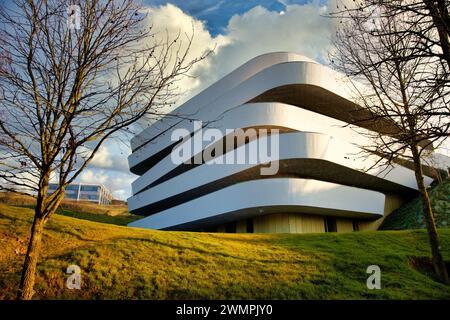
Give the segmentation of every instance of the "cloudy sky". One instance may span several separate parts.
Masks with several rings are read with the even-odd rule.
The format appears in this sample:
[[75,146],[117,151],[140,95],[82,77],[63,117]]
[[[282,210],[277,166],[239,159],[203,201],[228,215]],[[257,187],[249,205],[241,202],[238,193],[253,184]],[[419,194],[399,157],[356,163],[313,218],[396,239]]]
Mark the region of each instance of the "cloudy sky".
[[[276,51],[290,51],[300,53],[321,62],[326,62],[331,37],[334,33],[333,21],[323,16],[329,8],[333,6],[333,0],[277,0],[174,0],[170,1],[158,0],[143,0],[149,14],[149,21],[157,31],[168,31],[174,34],[181,32],[191,33],[194,26],[194,40],[191,52],[192,58],[201,55],[205,50],[214,49],[213,54],[196,66],[191,72],[195,78],[179,82],[183,94],[179,103],[184,101],[245,62],[260,54]],[[131,195],[131,182],[138,177],[129,172],[127,160],[130,150],[127,142],[109,141],[100,151],[89,167],[80,177],[80,182],[100,182],[112,190],[116,198],[125,199]]]

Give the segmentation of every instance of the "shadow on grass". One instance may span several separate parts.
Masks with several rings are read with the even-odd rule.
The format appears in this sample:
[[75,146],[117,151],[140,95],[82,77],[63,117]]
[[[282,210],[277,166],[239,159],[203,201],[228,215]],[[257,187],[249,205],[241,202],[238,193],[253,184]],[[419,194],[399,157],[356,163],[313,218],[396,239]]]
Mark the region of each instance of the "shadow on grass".
[[[409,257],[409,262],[412,267],[413,268],[419,272],[429,277],[435,281],[439,283],[443,283],[442,282],[438,277],[434,269],[434,268],[431,257],[426,257],[423,256],[419,257]],[[450,261],[445,261],[446,269],[447,269],[447,273],[450,274]]]

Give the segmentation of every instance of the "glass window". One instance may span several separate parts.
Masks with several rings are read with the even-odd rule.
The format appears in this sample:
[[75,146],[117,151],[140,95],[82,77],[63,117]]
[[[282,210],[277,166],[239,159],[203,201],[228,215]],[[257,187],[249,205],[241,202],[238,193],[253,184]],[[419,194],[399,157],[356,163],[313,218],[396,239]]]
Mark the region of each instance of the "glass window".
[[246,232],[249,233],[253,233],[254,231],[254,225],[253,220],[252,218],[248,218],[246,221]]
[[80,194],[80,199],[94,200],[98,200],[98,195],[94,194]]
[[98,188],[98,186],[94,186],[82,185],[81,187],[81,191],[98,191],[99,186]]
[[337,227],[336,218],[332,217],[326,217],[324,218],[325,226],[325,232],[337,232]]
[[228,233],[236,233],[236,222],[230,222],[225,225],[225,232]]
[[357,220],[353,219],[353,231],[359,231],[359,222]]

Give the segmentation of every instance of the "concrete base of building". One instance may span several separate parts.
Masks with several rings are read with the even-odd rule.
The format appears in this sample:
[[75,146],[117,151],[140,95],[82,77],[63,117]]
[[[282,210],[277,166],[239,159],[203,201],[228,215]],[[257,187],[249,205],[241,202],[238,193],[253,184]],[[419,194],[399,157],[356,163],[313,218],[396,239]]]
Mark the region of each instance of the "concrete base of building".
[[360,219],[318,215],[314,214],[292,213],[283,213],[269,214],[219,225],[202,231],[229,233],[290,233],[294,234],[303,233],[313,233],[336,232],[341,233],[357,231],[366,231],[377,230],[386,217],[409,199],[391,194],[387,194],[385,203],[384,214],[382,218],[375,220],[364,220]]
[[359,221],[354,219],[337,217],[311,215],[296,213],[280,213],[276,214],[270,214],[221,225],[206,231],[229,233],[312,233],[335,232],[347,232],[358,231]]

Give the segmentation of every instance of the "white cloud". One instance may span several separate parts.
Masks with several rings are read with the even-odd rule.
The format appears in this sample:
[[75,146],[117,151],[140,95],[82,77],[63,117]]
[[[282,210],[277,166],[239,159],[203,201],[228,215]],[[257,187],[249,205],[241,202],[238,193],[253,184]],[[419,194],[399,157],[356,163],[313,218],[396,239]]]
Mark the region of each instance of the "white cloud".
[[224,34],[213,38],[206,28],[204,23],[190,16],[177,7],[171,4],[158,7],[149,8],[150,18],[156,30],[160,32],[160,36],[164,36],[166,29],[173,37],[179,32],[191,34],[193,25],[195,35],[189,58],[198,57],[207,50],[215,48],[214,53],[202,62],[198,63],[191,73],[196,79],[186,78],[178,84],[186,94],[180,99],[179,104],[185,101],[220,78],[254,57],[268,52],[283,51],[289,51],[296,52],[317,60],[324,60],[327,51],[330,47],[330,39],[334,32],[334,21],[324,16],[328,8],[317,1],[314,2],[302,5],[286,5],[282,15],[276,11],[270,11],[260,6],[257,6],[242,14],[233,16],[230,20]]
[[[88,166],[90,168],[108,169],[126,172],[129,172],[128,162],[126,157],[130,154],[130,149],[127,145],[126,148],[121,142],[116,139],[110,139],[102,145],[99,149],[95,154],[93,158],[90,162]],[[86,147],[81,147],[78,155],[85,159],[91,154],[92,150]]]
[[[135,174],[130,173],[127,158],[130,153],[130,148],[123,145],[123,143],[115,139],[107,141],[104,145],[102,145],[99,149],[92,160],[87,167],[76,180],[82,183],[100,183],[112,191],[114,199],[125,200],[131,196],[131,182],[137,178]],[[86,155],[90,152],[86,151]]]
[[90,165],[97,167],[102,167],[106,168],[112,166],[112,161],[110,157],[110,153],[108,149],[105,145],[102,145],[96,153],[91,161]]
[[[328,8],[317,1],[301,5],[288,5],[284,2],[285,7],[282,14],[276,11],[270,11],[260,6],[257,6],[242,14],[233,16],[230,20],[224,34],[213,37],[206,28],[205,23],[185,13],[179,8],[171,4],[147,8],[148,24],[153,26],[153,31],[157,32],[155,41],[164,41],[168,33],[171,39],[180,34],[192,35],[194,30],[194,38],[187,60],[191,60],[204,54],[208,50],[215,49],[213,53],[206,59],[196,64],[190,73],[194,78],[184,78],[177,83],[183,93],[178,102],[178,106],[220,78],[254,57],[265,53],[277,51],[289,51],[296,52],[317,60],[323,60],[330,45],[330,39],[334,32],[334,21],[324,16]],[[182,49],[186,48],[187,44],[186,38],[181,46]],[[330,0],[331,8],[336,0]]]
[[[149,7],[147,10],[148,18],[148,24],[153,26],[152,32],[155,32],[155,42],[165,42],[168,34],[171,41],[180,33],[180,52],[182,52],[188,47],[188,38],[194,34],[194,36],[186,61],[190,61],[201,56],[206,52],[226,42],[226,38],[220,35],[214,38],[209,33],[203,21],[198,20],[185,13],[179,8],[171,4],[167,4],[159,7]],[[184,77],[178,83],[181,92],[189,91],[193,88],[200,86],[200,79],[196,79],[188,77]],[[191,71],[194,74],[199,67],[198,63]],[[172,59],[176,58],[173,55]]]
[[321,60],[326,56],[326,51],[330,46],[331,35],[334,29],[332,20],[323,16],[326,12],[327,8],[317,3],[301,5],[287,5],[283,15],[275,11],[270,11],[260,6],[255,7],[242,15],[235,15],[230,20],[225,33],[225,44],[219,47],[216,51],[199,70],[199,78],[203,87],[213,82],[254,57],[268,52],[283,51],[290,51],[299,53],[314,59]]
[[80,175],[78,179],[80,183],[98,183],[103,184],[107,181],[108,177],[103,171],[95,172],[91,169],[85,169]]
[[132,174],[110,170],[98,169],[87,169],[82,172],[77,180],[82,183],[100,183],[112,191],[115,199],[126,200],[131,194],[131,183],[137,177]]
[[210,7],[208,7],[202,10],[202,11],[197,13],[197,15],[206,15],[204,14],[209,13],[217,10],[224,4],[225,0],[222,0],[220,1],[214,5]]

